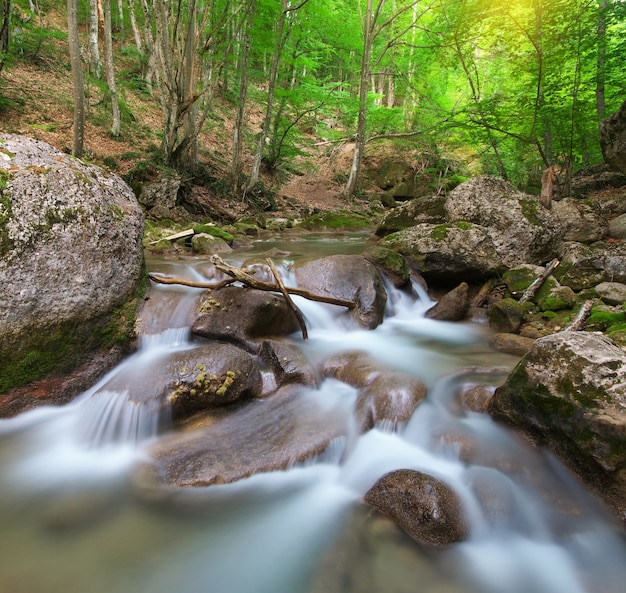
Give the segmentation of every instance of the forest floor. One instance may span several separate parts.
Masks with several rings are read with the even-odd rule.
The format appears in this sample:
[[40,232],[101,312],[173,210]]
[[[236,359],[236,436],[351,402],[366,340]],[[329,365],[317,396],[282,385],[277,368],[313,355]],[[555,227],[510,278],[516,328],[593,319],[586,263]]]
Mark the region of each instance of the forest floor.
[[[46,61],[36,64],[20,63],[4,70],[0,82],[0,132],[20,134],[43,141],[64,152],[71,153],[73,120],[72,83],[69,72],[59,64]],[[84,158],[96,164],[103,165],[123,176],[131,171],[139,161],[148,157],[159,144],[158,132],[163,126],[163,116],[157,101],[145,94],[125,90],[121,92],[123,103],[122,131],[119,139],[110,136],[110,104],[106,99],[100,86],[86,85],[88,108],[85,131]],[[347,178],[352,158],[352,149],[350,144],[318,144],[316,138],[308,138],[307,155],[300,168],[296,162],[297,174],[280,171],[272,176],[262,172],[262,182],[282,199],[278,203],[289,203],[293,210],[336,210],[350,207],[341,195],[343,187],[337,179]],[[213,106],[213,112],[200,136],[200,161],[225,174],[231,157],[230,152],[235,106],[216,96]],[[261,129],[261,113],[250,112],[248,116],[248,130]],[[253,145],[244,157],[244,170],[250,170]]]

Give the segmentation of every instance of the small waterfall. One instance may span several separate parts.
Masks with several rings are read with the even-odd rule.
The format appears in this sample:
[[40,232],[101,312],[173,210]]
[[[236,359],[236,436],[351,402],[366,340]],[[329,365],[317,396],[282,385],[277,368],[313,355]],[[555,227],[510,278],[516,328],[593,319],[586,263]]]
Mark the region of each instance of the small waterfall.
[[[108,591],[210,593],[319,593],[324,590],[345,593],[477,593],[622,593],[626,579],[626,545],[618,527],[552,455],[530,445],[483,414],[467,411],[459,404],[463,386],[502,379],[513,360],[490,351],[487,329],[470,324],[437,322],[423,316],[433,302],[415,286],[412,294],[389,287],[387,318],[377,330],[365,331],[346,321],[343,309],[294,297],[307,319],[310,341],[290,337],[314,363],[347,350],[360,350],[393,369],[417,376],[428,386],[428,394],[405,425],[382,424],[360,435],[353,412],[359,390],[332,378],[297,395],[304,412],[345,425],[345,434],[334,438],[321,456],[285,470],[254,475],[235,483],[199,488],[150,489],[131,473],[164,420],[160,397],[169,355],[195,346],[188,333],[200,290],[153,286],[141,326],[140,349],[69,405],[59,408],[41,408],[0,423],[0,519],[9,545],[0,557],[0,590],[26,589],[35,593],[101,593]],[[403,540],[387,521],[368,514],[369,538],[353,528],[353,513],[363,509],[362,497],[379,477],[395,469],[413,469],[428,473],[449,485],[459,496],[471,531],[468,540],[444,550],[424,552],[412,542]],[[157,262],[164,272],[191,278],[204,277],[204,263]],[[504,368],[500,377],[470,369],[484,365]],[[280,267],[287,285],[293,282],[288,261]],[[325,556],[337,574],[327,582]],[[380,573],[384,584],[375,585],[370,577]],[[390,575],[403,575],[395,584]]]

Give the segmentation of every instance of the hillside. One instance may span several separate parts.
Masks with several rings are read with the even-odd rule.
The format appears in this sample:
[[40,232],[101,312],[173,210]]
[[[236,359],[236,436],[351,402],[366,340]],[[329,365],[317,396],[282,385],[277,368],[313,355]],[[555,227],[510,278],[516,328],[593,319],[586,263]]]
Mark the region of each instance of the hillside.
[[[65,152],[71,152],[73,108],[72,101],[72,85],[65,43],[57,40],[37,59],[18,62],[3,71],[0,80],[0,132],[25,135],[44,141]],[[85,136],[85,159],[108,168],[127,178],[152,166],[154,156],[159,145],[159,131],[163,125],[163,118],[157,101],[147,93],[133,87],[133,62],[124,59],[123,52],[118,52],[116,59],[122,106],[122,129],[119,139],[108,134],[111,120],[110,107],[103,83],[85,82],[88,107]],[[342,144],[317,144],[318,138],[307,137],[307,156],[290,168],[298,173],[280,172],[274,176],[262,175],[263,184],[274,196],[278,207],[300,210],[345,208],[347,204],[341,197],[342,185],[336,180],[346,178],[351,162],[351,146]],[[200,135],[200,163],[216,177],[226,177],[232,143],[232,126],[235,119],[235,106],[216,94],[213,100],[213,113]],[[248,108],[248,132],[260,129],[261,107],[251,104]],[[250,161],[251,148],[243,153]]]

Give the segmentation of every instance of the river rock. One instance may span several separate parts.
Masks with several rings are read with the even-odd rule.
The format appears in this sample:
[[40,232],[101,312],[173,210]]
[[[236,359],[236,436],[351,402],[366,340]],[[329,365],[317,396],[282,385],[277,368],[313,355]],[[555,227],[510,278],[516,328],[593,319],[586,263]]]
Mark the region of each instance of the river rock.
[[537,340],[501,387],[497,389],[488,408],[494,417],[518,428],[536,441],[548,446],[563,458],[566,464],[603,497],[622,518],[626,520],[626,386],[626,353],[608,338],[601,334],[586,332],[561,332]]
[[408,263],[404,257],[398,253],[390,249],[379,246],[374,246],[369,248],[362,254],[365,258],[379,269],[383,275],[390,279],[393,284],[396,288],[402,288],[409,284],[411,276],[411,272]]
[[378,224],[375,233],[378,237],[383,237],[390,234],[416,225],[421,223],[436,224],[441,224],[446,222],[445,202],[445,197],[437,195],[425,195],[402,204],[387,213]]
[[255,360],[248,353],[233,345],[222,343],[211,343],[204,346],[175,353],[167,361],[167,374],[171,378],[167,390],[166,399],[171,408],[173,420],[178,421],[206,409],[223,406],[239,401],[251,399],[262,393],[262,381],[260,369]]
[[465,282],[463,282],[452,290],[445,294],[441,298],[433,307],[426,311],[425,317],[442,321],[459,321],[464,318],[470,306],[469,295],[469,285]]
[[565,241],[578,241],[588,243],[604,239],[608,231],[608,225],[606,220],[600,214],[596,208],[580,200],[572,198],[566,198],[552,203],[552,212],[562,230],[561,238]]
[[367,329],[374,329],[383,321],[387,297],[382,278],[376,267],[360,255],[334,255],[326,257],[302,262],[297,264],[295,268],[296,279],[299,287],[320,295],[355,301],[356,307],[350,314],[360,325]]
[[522,356],[529,351],[534,343],[534,339],[532,338],[510,333],[496,333],[489,340],[489,346],[499,351],[517,356]]
[[293,344],[287,342],[276,340],[263,340],[260,356],[262,361],[272,372],[278,386],[294,383],[312,386],[316,384],[316,372],[313,366],[305,356],[300,348]]
[[488,320],[491,328],[500,333],[517,333],[519,330],[525,318],[525,309],[518,301],[512,298],[504,298],[494,302],[488,309]]
[[1,135],[0,140],[0,173],[4,182],[0,194],[0,384],[0,392],[17,385],[27,383],[54,370],[68,370],[82,362],[89,353],[100,347],[110,345],[111,337],[122,342],[131,335],[134,312],[131,302],[136,293],[142,273],[143,257],[141,242],[144,221],[142,211],[132,191],[121,178],[94,165],[87,165],[39,141],[15,135]]
[[372,359],[368,353],[360,351],[347,351],[335,355],[327,359],[322,366],[322,374],[326,377],[332,377],[350,385],[359,388],[369,385],[384,372],[384,367]]
[[299,330],[299,326],[296,318],[283,296],[256,289],[228,286],[223,288],[209,292],[203,296],[198,308],[198,314],[192,325],[191,330],[193,334],[211,339],[235,342],[255,354],[259,352],[264,338],[286,336]]
[[457,496],[451,488],[441,481],[431,476],[415,470],[402,469],[387,473],[376,482],[365,495],[364,499],[366,504],[391,518],[405,531],[419,543],[438,545],[450,544],[464,540],[469,535],[461,504]]
[[176,205],[179,191],[181,184],[181,178],[178,176],[168,176],[151,183],[145,183],[141,188],[139,192],[139,201],[146,209],[149,215],[155,218],[164,218],[168,217],[170,212]]
[[551,213],[540,205],[536,197],[520,192],[507,182],[498,178],[485,176],[471,179],[457,187],[448,194],[446,204],[449,222],[469,222],[489,229],[489,235],[504,265],[510,267],[523,263],[541,263],[553,257],[556,248],[561,241],[562,229]]
[[626,173],[626,100],[617,112],[600,122],[599,130],[600,132],[600,143],[605,162],[622,173]]
[[390,427],[394,428],[399,424],[407,422],[410,418],[419,402],[426,396],[427,390],[424,384],[416,377],[401,372],[384,372],[378,376],[369,384],[360,390],[356,403],[356,413],[357,423],[361,431],[364,432],[376,426]]
[[591,245],[587,245],[576,242],[566,242],[561,245],[558,255],[561,263],[554,271],[554,277],[558,279],[561,284],[568,286],[577,291],[589,288],[593,288],[599,283],[612,281],[626,283],[626,243],[611,243],[597,242]]
[[487,228],[470,223],[462,222],[457,224],[440,224],[436,225],[421,223],[389,235],[381,240],[381,245],[393,249],[410,258],[417,266],[421,275],[428,281],[448,281],[452,276],[470,280],[501,275],[506,269]]
[[308,397],[312,392],[301,387],[287,386],[268,399],[250,401],[244,406],[232,406],[203,412],[186,425],[182,431],[159,440],[148,452],[154,464],[153,471],[139,471],[136,484],[146,496],[158,495],[159,491],[170,486],[184,487],[228,483],[262,472],[285,470],[297,463],[323,453],[333,440],[346,434],[347,428],[345,420],[338,415],[329,416],[316,402],[314,397]]
[[626,284],[615,282],[604,282],[599,284],[595,288],[596,292],[603,302],[609,305],[620,306],[626,303]]

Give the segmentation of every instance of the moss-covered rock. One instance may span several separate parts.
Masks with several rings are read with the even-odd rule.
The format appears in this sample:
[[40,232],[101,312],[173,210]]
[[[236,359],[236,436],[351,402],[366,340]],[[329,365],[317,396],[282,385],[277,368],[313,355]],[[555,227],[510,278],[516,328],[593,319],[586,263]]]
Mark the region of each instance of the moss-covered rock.
[[508,333],[517,333],[525,318],[526,312],[525,308],[516,300],[512,298],[504,298],[497,301],[490,306],[488,310],[488,318],[490,326],[497,332]]
[[409,266],[405,258],[400,254],[390,249],[380,246],[375,246],[367,248],[363,255],[365,258],[372,263],[388,277],[390,278],[394,285],[399,288],[408,284],[410,280],[410,271]]
[[143,254],[141,243],[144,222],[142,212],[130,188],[117,176],[61,153],[44,143],[14,135],[4,135],[0,170],[10,174],[3,174],[2,202],[0,208],[0,301],[4,304],[0,309],[0,392],[37,379],[52,371],[63,372],[78,364],[94,349],[111,347],[112,342],[128,340],[132,331],[121,322],[126,318],[133,327],[135,299],[142,276]]
[[537,340],[510,375],[503,386],[497,389],[490,403],[489,411],[497,418],[519,428],[537,441],[550,447],[584,480],[593,487],[622,517],[626,519],[626,478],[621,470],[626,464],[626,353],[611,340],[600,334],[588,332],[561,332]]
[[373,223],[371,219],[364,215],[349,211],[325,211],[310,216],[304,219],[301,224],[302,228],[309,230],[323,230],[327,229],[331,230],[344,229],[359,229],[371,227]]

